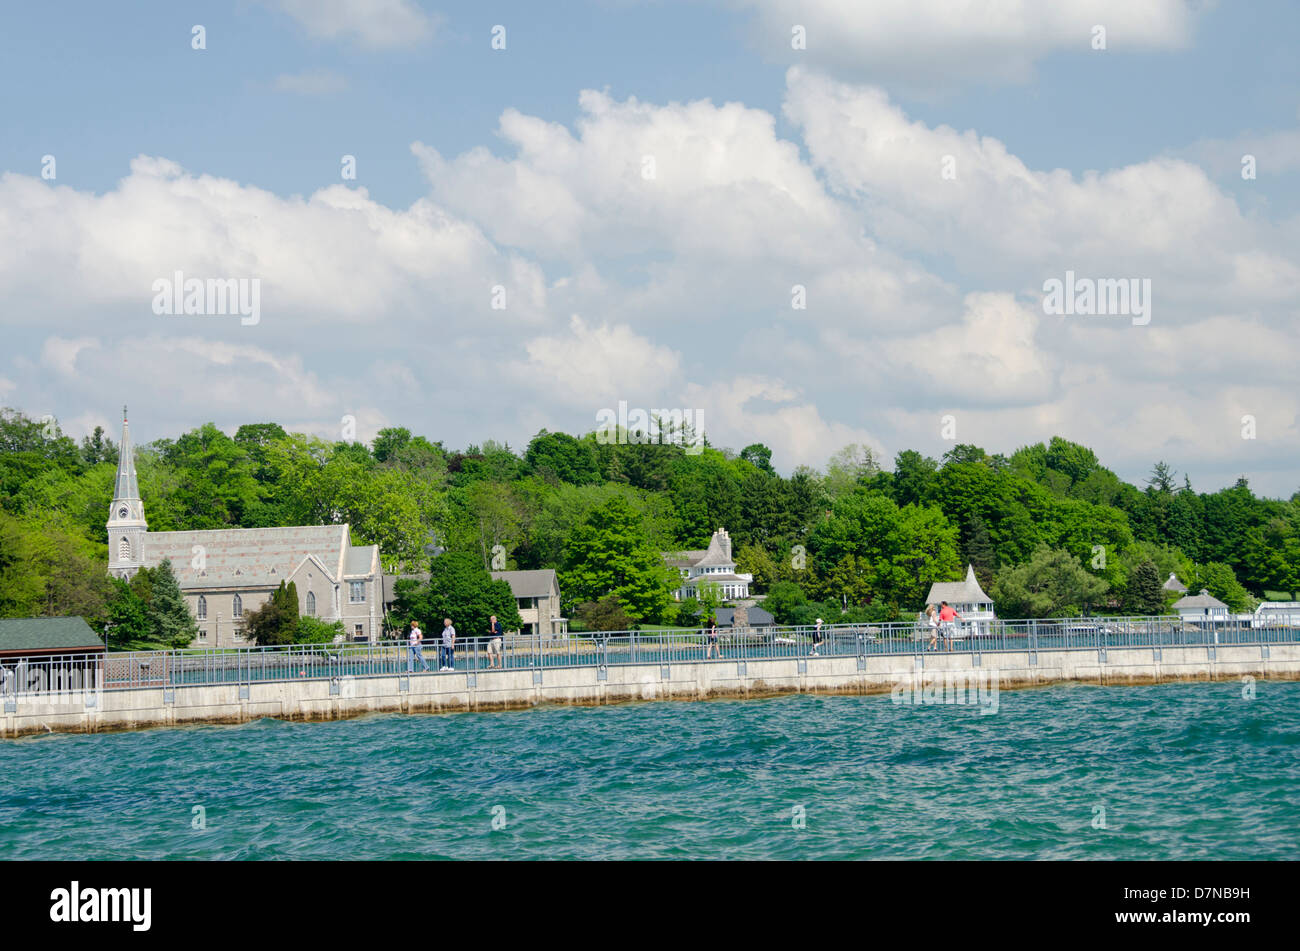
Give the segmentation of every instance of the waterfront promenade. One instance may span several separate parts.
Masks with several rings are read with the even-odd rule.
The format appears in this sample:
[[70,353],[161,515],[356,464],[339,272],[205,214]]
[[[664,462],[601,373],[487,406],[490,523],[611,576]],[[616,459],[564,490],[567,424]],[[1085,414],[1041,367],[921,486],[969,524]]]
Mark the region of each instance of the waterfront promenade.
[[912,624],[823,627],[816,655],[811,628],[772,628],[720,634],[721,658],[707,658],[703,632],[609,632],[548,639],[513,638],[507,646],[504,669],[488,669],[481,639],[459,640],[454,671],[408,672],[408,648],[401,642],[141,652],[27,661],[3,671],[3,736],[56,731],[87,732],[200,722],[241,722],[266,716],[290,719],[331,719],[373,712],[430,712],[524,708],[546,703],[599,704],[633,700],[768,696],[793,692],[884,693],[920,672],[978,672],[1008,687],[1075,681],[1098,683],[1154,683],[1171,680],[1211,680],[1241,677],[1300,679],[1300,626],[1278,622],[1262,627],[1232,620],[1198,626],[1165,617],[1060,619],[998,623],[957,637],[950,650],[928,650],[929,632]]

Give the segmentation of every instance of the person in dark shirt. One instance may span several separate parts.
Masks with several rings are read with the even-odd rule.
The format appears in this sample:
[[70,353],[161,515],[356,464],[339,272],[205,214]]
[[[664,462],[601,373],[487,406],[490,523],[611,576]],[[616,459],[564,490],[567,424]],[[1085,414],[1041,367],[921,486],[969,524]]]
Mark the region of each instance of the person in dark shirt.
[[503,658],[503,634],[502,627],[496,616],[490,616],[487,651],[490,669],[494,667],[501,669]]

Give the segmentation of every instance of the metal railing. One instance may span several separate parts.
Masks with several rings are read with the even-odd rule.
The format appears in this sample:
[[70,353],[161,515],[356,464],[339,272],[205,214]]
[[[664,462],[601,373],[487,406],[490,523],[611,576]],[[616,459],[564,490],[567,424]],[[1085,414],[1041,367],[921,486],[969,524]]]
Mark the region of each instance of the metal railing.
[[514,669],[776,659],[815,656],[861,656],[949,651],[979,654],[989,652],[1300,643],[1300,617],[1274,619],[1262,624],[1237,617],[1190,623],[1175,617],[1097,617],[1042,620],[977,620],[960,623],[936,636],[924,622],[765,627],[718,631],[715,641],[706,630],[591,632],[544,636],[506,635],[501,653],[489,655],[487,637],[457,637],[451,657],[444,656],[439,640],[427,637],[422,646],[427,673],[406,641],[120,652],[23,658],[16,663],[0,663],[0,692],[7,697],[64,689],[77,681],[103,690],[405,675],[438,676],[449,664],[456,673],[486,672],[495,667]]

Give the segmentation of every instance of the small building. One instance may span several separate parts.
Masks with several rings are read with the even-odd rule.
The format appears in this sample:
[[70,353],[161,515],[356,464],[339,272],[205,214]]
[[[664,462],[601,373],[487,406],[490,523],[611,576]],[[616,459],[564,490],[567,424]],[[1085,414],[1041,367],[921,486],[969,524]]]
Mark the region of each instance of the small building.
[[775,617],[763,608],[755,606],[739,606],[734,608],[717,608],[716,613],[716,623],[718,627],[734,630],[744,630],[768,628],[775,625]]
[[533,570],[497,571],[489,572],[494,580],[506,580],[516,601],[522,624],[519,633],[528,636],[537,634],[543,637],[552,637],[568,634],[567,619],[562,616],[561,599],[557,575],[554,569],[537,569]]
[[1188,588],[1177,578],[1176,574],[1171,572],[1169,577],[1161,587],[1168,594],[1176,594],[1180,596],[1184,595]]
[[726,601],[749,598],[749,589],[754,577],[749,573],[738,573],[732,555],[731,540],[725,528],[719,528],[711,537],[709,547],[704,550],[691,550],[664,554],[667,562],[679,571],[683,584],[673,592],[675,600],[697,597],[700,581],[715,583]]
[[81,617],[50,618],[0,619],[0,689],[6,697],[55,690],[77,689],[98,684],[105,651],[104,643]]
[[968,631],[975,634],[987,634],[992,621],[996,620],[993,600],[984,592],[977,579],[970,564],[964,581],[933,583],[925,602],[938,608],[944,600],[957,611]]
[[1172,604],[1183,622],[1201,624],[1215,622],[1226,623],[1229,619],[1229,608],[1225,603],[1210,595],[1206,589],[1202,589],[1198,595],[1184,597]]
[[1300,627],[1300,602],[1292,601],[1284,602],[1263,602],[1259,604],[1251,617],[1251,626],[1255,628],[1291,628]]

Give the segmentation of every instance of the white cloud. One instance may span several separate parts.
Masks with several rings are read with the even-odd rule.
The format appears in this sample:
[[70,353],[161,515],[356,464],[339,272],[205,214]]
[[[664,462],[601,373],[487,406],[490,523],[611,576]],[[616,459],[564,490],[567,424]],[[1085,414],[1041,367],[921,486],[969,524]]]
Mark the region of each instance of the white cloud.
[[438,19],[426,13],[413,0],[275,0],[276,6],[296,21],[312,36],[332,40],[338,39],[355,41],[365,48],[376,49],[414,45],[432,35]]
[[[1034,64],[1048,55],[1069,52],[1114,56],[1128,51],[1178,49],[1189,43],[1195,20],[1194,8],[1183,0],[1046,0],[983,0],[961,3],[945,0],[732,0],[735,4],[756,11],[752,39],[758,48],[775,61],[809,63],[849,78],[887,81],[919,90],[936,90],[956,81],[988,83],[1022,82],[1032,78]],[[1093,27],[1105,26],[1106,51],[1092,51]],[[806,50],[792,49],[793,29],[802,25],[806,34]]]

